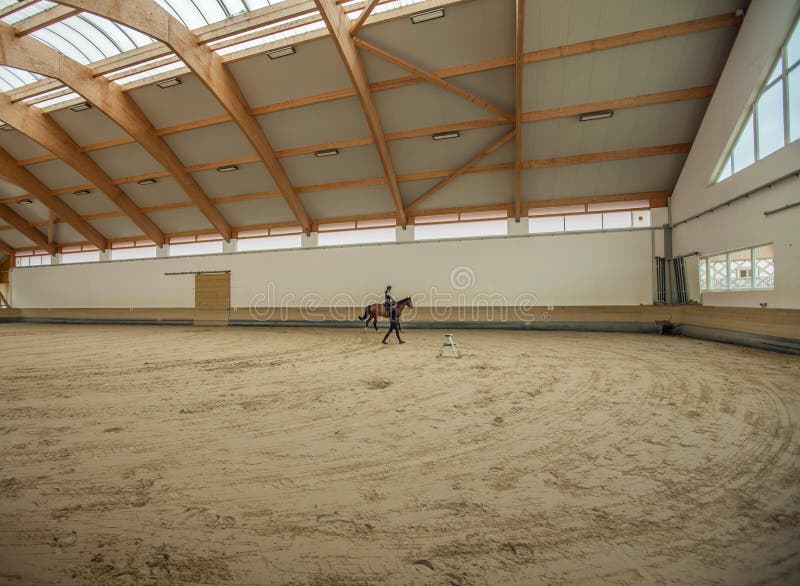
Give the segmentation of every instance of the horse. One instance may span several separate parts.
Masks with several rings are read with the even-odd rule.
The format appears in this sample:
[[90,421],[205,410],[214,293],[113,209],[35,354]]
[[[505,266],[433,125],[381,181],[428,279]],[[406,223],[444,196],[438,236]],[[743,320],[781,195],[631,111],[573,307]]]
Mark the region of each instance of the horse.
[[[389,313],[386,307],[383,303],[376,303],[366,306],[364,314],[359,316],[359,320],[364,321],[366,318],[365,325],[365,331],[368,327],[368,323],[372,320],[375,329],[377,332],[377,318],[382,317],[389,318]],[[399,325],[400,318],[403,311],[406,307],[413,310],[413,305],[410,297],[407,297],[397,302],[396,306],[398,322]]]

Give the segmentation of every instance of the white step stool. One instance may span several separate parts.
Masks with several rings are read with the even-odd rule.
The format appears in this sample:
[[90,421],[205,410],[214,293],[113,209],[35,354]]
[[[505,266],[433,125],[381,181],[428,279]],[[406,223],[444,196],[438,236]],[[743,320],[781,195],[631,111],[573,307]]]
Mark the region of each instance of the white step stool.
[[452,348],[456,358],[460,358],[459,350],[455,341],[453,334],[444,334],[444,338],[441,344],[439,352],[437,357],[442,357],[446,346],[450,346]]

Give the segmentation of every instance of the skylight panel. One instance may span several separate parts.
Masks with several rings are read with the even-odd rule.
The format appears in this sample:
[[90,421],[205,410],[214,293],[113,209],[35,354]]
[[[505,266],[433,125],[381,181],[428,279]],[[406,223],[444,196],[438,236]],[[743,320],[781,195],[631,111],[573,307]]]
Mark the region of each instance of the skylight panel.
[[226,10],[230,16],[234,16],[249,11],[242,0],[222,0],[222,4],[225,6]]
[[99,61],[154,42],[151,38],[129,28],[99,16],[86,13],[81,13],[32,33],[33,37],[71,58],[85,65]]
[[215,50],[218,54],[223,55],[275,42],[316,30],[326,28],[324,21],[318,21],[262,37]]
[[[8,15],[1,19],[7,24],[13,25],[21,21],[51,9],[58,5],[56,3],[48,1],[41,1],[30,6],[23,8]],[[17,0],[5,0],[0,4],[0,8],[5,8],[11,6],[16,3]]]
[[84,20],[78,17],[71,17],[63,21],[63,25],[89,41],[93,47],[103,55],[103,58],[117,54],[123,51],[118,45],[99,28],[92,23]]
[[22,100],[24,103],[33,104],[49,99],[51,97],[61,96],[62,95],[69,92],[69,89],[65,86],[61,85],[54,89],[26,98]]
[[159,75],[167,72],[186,67],[183,61],[178,61],[144,71],[139,72],[113,80],[115,84],[124,85],[140,79],[143,79]]
[[119,25],[114,22],[99,16],[85,12],[76,17],[93,25],[107,37],[123,52],[153,43],[153,39],[133,29]]
[[268,6],[279,4],[286,0],[154,0],[188,28],[195,29],[214,23],[222,21],[234,16]]
[[6,92],[33,83],[42,78],[42,76],[8,66],[0,66],[0,90]]
[[250,11],[256,10],[264,7],[279,4],[287,0],[243,0],[245,7]]
[[392,1],[379,4],[373,9],[372,14],[376,14],[389,11],[404,7],[409,6],[423,2],[425,0],[392,0]]
[[81,96],[75,92],[71,92],[62,96],[59,96],[46,101],[38,102],[34,105],[40,108],[47,108],[54,105],[68,101],[81,98]]
[[31,34],[31,36],[42,42],[72,59],[82,64],[87,65],[92,62],[90,56],[86,54],[77,46],[72,43],[70,39],[66,38],[59,34],[50,30],[49,28],[45,28]]
[[213,22],[217,22],[225,19],[226,17],[224,12],[215,0],[156,0],[156,2],[168,11],[189,29],[195,29],[204,26]]
[[46,29],[64,39],[70,44],[75,47],[88,59],[88,64],[103,59],[108,56],[100,49],[93,38],[89,38],[77,30],[67,22],[72,18],[65,21],[52,24]]

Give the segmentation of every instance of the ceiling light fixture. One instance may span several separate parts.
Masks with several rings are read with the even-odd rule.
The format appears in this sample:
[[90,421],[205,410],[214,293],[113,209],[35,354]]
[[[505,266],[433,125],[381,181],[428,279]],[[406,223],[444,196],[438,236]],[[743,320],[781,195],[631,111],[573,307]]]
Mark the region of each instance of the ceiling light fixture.
[[335,148],[331,148],[333,149],[327,149],[314,152],[315,157],[322,157],[335,156],[339,154],[339,150]]
[[444,9],[434,9],[432,10],[426,11],[415,14],[410,17],[413,24],[417,24],[444,17],[445,13]]
[[91,190],[89,189],[80,189],[73,192],[73,195],[87,195],[91,193]]
[[267,53],[267,56],[271,59],[277,59],[295,54],[297,52],[293,46],[286,46]]
[[81,102],[83,103],[76,104],[70,107],[70,110],[75,111],[73,112],[78,112],[90,109],[93,107],[87,102]]
[[222,166],[215,169],[219,172],[224,173],[228,172],[237,171],[239,166],[235,165],[225,165],[227,166]]
[[30,199],[22,199],[17,202],[18,205],[26,205],[31,204],[34,202]]
[[163,89],[176,86],[182,83],[181,79],[177,78],[169,78],[156,83],[157,86]]
[[432,137],[433,140],[443,140],[456,138],[460,138],[460,131],[447,131],[445,132],[441,132],[433,134]]
[[136,182],[140,185],[151,185],[157,183],[157,179],[153,178],[146,178],[148,179],[143,179]]
[[605,110],[601,111],[598,111],[583,113],[579,115],[579,121],[583,122],[588,121],[611,118],[614,114],[614,110]]

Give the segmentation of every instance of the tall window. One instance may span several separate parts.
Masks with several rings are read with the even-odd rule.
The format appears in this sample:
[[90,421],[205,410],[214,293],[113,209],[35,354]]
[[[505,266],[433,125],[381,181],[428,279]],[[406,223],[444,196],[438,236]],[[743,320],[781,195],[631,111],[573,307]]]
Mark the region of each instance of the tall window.
[[791,34],[781,50],[776,62],[772,68],[764,86],[753,106],[740,133],[717,178],[717,182],[725,179],[800,138],[800,21],[796,21]]
[[700,284],[702,290],[718,291],[760,289],[774,289],[775,265],[775,249],[773,244],[769,244],[700,258],[699,267]]

